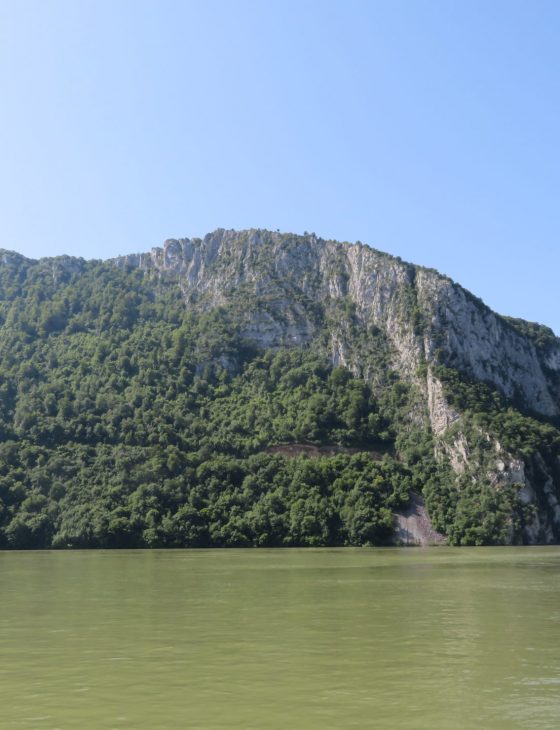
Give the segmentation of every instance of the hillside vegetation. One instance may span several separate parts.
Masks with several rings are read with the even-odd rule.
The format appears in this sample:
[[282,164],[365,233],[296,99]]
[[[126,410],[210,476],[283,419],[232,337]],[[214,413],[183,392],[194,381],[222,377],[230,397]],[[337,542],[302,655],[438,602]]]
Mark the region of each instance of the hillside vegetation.
[[[394,513],[406,507],[412,493],[423,493],[434,526],[456,544],[491,544],[543,539],[534,524],[548,510],[552,540],[557,538],[552,498],[558,495],[560,435],[553,418],[543,417],[500,392],[495,385],[474,379],[439,352],[437,364],[424,361],[410,374],[399,367],[396,346],[378,324],[364,324],[355,301],[347,294],[332,302],[301,293],[288,281],[293,310],[281,321],[275,310],[279,284],[273,282],[258,295],[239,284],[230,295],[210,304],[207,293],[192,297],[181,284],[181,277],[136,266],[62,258],[32,262],[13,254],[4,254],[0,275],[0,548],[366,545],[391,544],[394,534]],[[255,335],[253,311],[261,318],[267,291],[277,293],[268,299],[269,320],[288,328],[306,316],[307,341],[271,342]],[[444,434],[434,431],[427,399],[426,377],[438,379],[448,408],[457,416]],[[314,458],[274,453],[272,447],[289,443],[347,447],[327,456],[319,448]],[[409,293],[399,309],[419,338],[426,332],[425,315]],[[518,460],[533,481],[529,495],[526,481],[501,478],[511,471],[511,460]],[[333,338],[346,338],[348,357],[333,357]],[[463,442],[466,462],[458,466],[455,450]],[[497,452],[504,453],[504,468],[496,467]]]

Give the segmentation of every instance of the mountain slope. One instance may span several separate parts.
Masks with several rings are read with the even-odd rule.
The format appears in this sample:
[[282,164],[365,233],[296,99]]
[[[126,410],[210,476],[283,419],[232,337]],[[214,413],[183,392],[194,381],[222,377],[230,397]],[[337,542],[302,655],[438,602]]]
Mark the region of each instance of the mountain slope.
[[[144,271],[175,278],[188,302],[198,301],[212,308],[251,297],[251,314],[246,326],[246,333],[264,347],[309,343],[317,331],[317,308],[324,314],[341,302],[355,305],[355,315],[360,324],[380,327],[385,331],[398,355],[394,365],[409,376],[424,361],[436,361],[440,353],[447,364],[460,368],[476,379],[491,382],[509,398],[520,397],[527,408],[546,416],[558,416],[560,412],[560,339],[549,337],[546,348],[538,350],[536,345],[542,328],[524,328],[495,314],[481,302],[450,280],[434,271],[411,265],[360,244],[351,245],[317,239],[314,235],[302,237],[261,231],[234,232],[220,230],[201,239],[169,240],[148,254],[115,259],[117,266],[135,266]],[[338,343],[333,337],[333,353]]]
[[[448,278],[363,246],[256,230],[238,232],[219,230],[201,239],[171,240],[150,252],[97,263],[64,257],[33,262],[10,252],[0,253],[0,434],[0,539],[9,546],[121,545],[359,544],[391,541],[396,511],[404,513],[422,490],[433,525],[455,543],[554,542],[560,537],[560,341],[546,327],[501,317]],[[273,446],[300,442],[293,458]],[[305,443],[323,446],[306,459]]]

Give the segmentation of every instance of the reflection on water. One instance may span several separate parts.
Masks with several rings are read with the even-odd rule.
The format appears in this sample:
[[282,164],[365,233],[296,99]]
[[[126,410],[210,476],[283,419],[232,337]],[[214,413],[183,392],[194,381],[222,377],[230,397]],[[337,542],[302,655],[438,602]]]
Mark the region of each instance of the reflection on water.
[[2,730],[155,729],[351,729],[440,730],[555,729],[560,725],[560,548],[544,548],[131,551],[0,553],[0,685]]

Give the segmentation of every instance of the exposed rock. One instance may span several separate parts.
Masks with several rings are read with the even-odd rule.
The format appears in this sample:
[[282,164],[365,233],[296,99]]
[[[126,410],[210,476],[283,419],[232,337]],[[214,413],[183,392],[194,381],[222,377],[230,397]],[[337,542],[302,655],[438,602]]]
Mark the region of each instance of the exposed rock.
[[405,511],[394,515],[395,519],[395,542],[401,545],[410,546],[414,545],[421,546],[443,544],[446,542],[445,536],[433,529],[431,521],[427,514],[423,498],[417,494],[413,494],[410,505]]
[[[547,348],[539,348],[529,332],[539,327],[521,323],[527,331],[495,313],[453,281],[431,269],[414,266],[363,245],[353,245],[318,239],[315,235],[295,236],[259,230],[237,231],[218,230],[200,239],[171,239],[149,253],[115,259],[115,265],[140,267],[149,275],[165,275],[178,282],[186,301],[196,306],[214,307],[244,297],[240,312],[245,336],[263,348],[310,344],[319,329],[311,305],[322,306],[322,318],[331,316],[342,303],[351,307],[358,329],[378,328],[387,342],[392,366],[403,377],[416,383],[425,396],[425,410],[436,441],[436,452],[441,459],[447,459],[456,474],[486,470],[488,479],[499,489],[511,484],[519,489],[519,503],[536,505],[536,520],[525,528],[525,537],[529,542],[554,540],[560,532],[560,506],[545,464],[536,464],[529,475],[522,460],[505,453],[498,442],[494,444],[495,457],[487,456],[487,463],[474,465],[469,443],[461,428],[461,416],[446,400],[442,384],[434,374],[434,366],[443,363],[475,379],[494,385],[507,399],[514,399],[527,409],[548,418],[560,415],[560,340],[547,331]],[[329,350],[333,364],[341,364],[367,377],[371,369],[364,351],[357,351],[348,316],[331,329]],[[398,529],[421,543],[437,541],[442,537],[430,532],[429,521],[420,498],[415,498],[407,515],[397,516]],[[424,418],[420,412],[411,414],[411,420]],[[538,494],[544,494],[546,504],[538,504]],[[545,485],[541,488],[532,483],[537,479]],[[489,445],[493,439],[483,433]],[[453,437],[446,437],[452,427]]]
[[[186,299],[212,306],[222,305],[242,292],[253,299],[255,305],[247,315],[246,334],[259,344],[268,347],[292,343],[302,345],[313,339],[316,328],[305,305],[310,302],[321,303],[327,310],[343,299],[352,304],[362,325],[379,327],[389,339],[395,352],[394,367],[410,378],[423,363],[436,363],[442,355],[447,364],[460,369],[476,379],[492,383],[507,397],[521,399],[527,408],[546,416],[559,416],[560,339],[544,355],[538,352],[533,342],[450,279],[432,270],[414,266],[360,244],[346,244],[319,239],[313,235],[293,236],[258,230],[237,232],[220,229],[202,239],[171,239],[148,253],[121,257],[114,260],[115,265],[139,267],[149,273],[164,273],[178,281]],[[443,428],[444,409],[435,393],[437,386],[432,382],[427,384],[432,393],[436,430]],[[333,358],[343,359],[340,343],[333,351]],[[267,308],[263,309],[261,297],[266,297]],[[420,322],[424,330],[423,337],[419,331]]]

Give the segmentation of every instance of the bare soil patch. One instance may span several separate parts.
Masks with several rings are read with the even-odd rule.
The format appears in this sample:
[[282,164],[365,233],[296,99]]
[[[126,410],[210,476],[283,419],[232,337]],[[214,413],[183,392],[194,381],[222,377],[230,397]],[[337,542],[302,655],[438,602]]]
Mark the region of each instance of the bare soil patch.
[[303,442],[301,443],[293,443],[273,445],[265,449],[266,453],[280,454],[289,458],[294,458],[300,456],[306,456],[310,458],[317,458],[325,456],[333,456],[341,453],[346,454],[367,453],[374,460],[382,460],[384,453],[390,453],[390,448],[379,447],[375,449],[364,447],[346,447],[336,444],[317,445],[311,443]]

